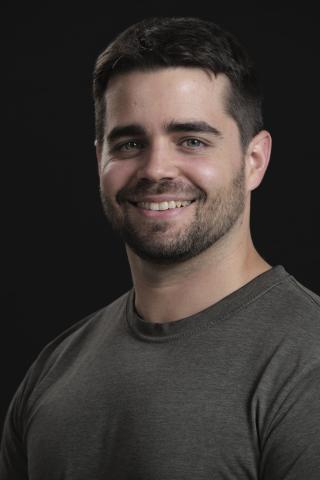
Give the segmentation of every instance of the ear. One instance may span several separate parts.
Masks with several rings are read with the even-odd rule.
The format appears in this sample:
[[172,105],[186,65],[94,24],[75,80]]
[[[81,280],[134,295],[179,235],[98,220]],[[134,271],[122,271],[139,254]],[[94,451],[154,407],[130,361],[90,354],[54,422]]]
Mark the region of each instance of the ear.
[[252,139],[247,149],[246,156],[247,180],[247,187],[249,191],[256,189],[260,184],[263,178],[268,166],[270,158],[272,143],[272,139],[270,133],[265,130],[262,130]]

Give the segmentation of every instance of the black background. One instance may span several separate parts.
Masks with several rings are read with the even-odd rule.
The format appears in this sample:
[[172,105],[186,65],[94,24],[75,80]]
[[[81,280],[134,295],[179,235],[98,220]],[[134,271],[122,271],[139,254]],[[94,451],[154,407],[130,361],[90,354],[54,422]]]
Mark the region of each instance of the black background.
[[74,322],[105,305],[130,288],[131,280],[123,245],[112,233],[103,215],[98,192],[98,179],[94,147],[94,115],[91,93],[91,76],[96,57],[117,34],[131,24],[148,16],[197,16],[215,21],[236,34],[249,51],[257,64],[264,85],[265,99],[264,114],[266,127],[273,136],[273,150],[270,166],[263,183],[253,195],[252,220],[253,237],[258,250],[272,265],[281,264],[303,284],[320,294],[319,215],[319,58],[318,21],[315,12],[291,7],[245,6],[205,4],[198,1],[189,6],[182,2],[153,3],[142,1],[128,4],[89,2],[57,10],[44,3],[33,8],[29,5],[7,7],[4,18],[7,28],[5,40],[6,54],[2,57],[3,75],[8,82],[4,92],[2,155],[2,237],[4,241],[2,267],[1,372],[2,380],[0,422],[14,392],[30,364],[46,343]]

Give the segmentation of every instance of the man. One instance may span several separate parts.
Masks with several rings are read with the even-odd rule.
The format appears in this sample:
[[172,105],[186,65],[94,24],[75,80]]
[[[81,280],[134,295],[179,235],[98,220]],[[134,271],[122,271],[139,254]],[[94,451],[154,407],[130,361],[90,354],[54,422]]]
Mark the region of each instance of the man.
[[133,278],[133,289],[110,305],[82,320],[47,346],[34,363],[12,401],[7,417],[2,444],[1,479],[129,480],[225,479],[296,480],[320,478],[320,298],[300,285],[282,266],[271,267],[255,249],[250,234],[250,195],[261,182],[268,165],[271,147],[271,135],[262,127],[261,98],[252,65],[235,38],[210,22],[192,18],[158,18],[145,20],[125,30],[98,58],[93,76],[96,114],[96,145],[102,202],[108,219],[124,239]]

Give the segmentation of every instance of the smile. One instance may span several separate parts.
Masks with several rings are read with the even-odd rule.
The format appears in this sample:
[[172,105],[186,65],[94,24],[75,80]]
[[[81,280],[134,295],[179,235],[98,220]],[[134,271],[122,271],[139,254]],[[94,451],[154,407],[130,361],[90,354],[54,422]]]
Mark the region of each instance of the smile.
[[126,201],[134,207],[134,211],[138,213],[142,218],[147,218],[155,220],[159,220],[163,221],[172,220],[184,215],[185,212],[189,211],[189,208],[193,208],[190,206],[195,203],[197,199],[196,198],[192,199],[173,199],[167,196],[167,198],[161,198],[161,196],[154,196],[154,198],[150,197],[147,197],[141,201],[143,199],[136,199],[139,201],[128,200]]
[[136,205],[137,207],[142,208],[148,210],[157,211],[161,211],[171,209],[180,208],[185,207],[189,205],[193,202],[192,200],[188,200],[182,201],[177,200],[177,201],[172,200],[170,201],[165,201],[157,203],[155,202],[138,202]]

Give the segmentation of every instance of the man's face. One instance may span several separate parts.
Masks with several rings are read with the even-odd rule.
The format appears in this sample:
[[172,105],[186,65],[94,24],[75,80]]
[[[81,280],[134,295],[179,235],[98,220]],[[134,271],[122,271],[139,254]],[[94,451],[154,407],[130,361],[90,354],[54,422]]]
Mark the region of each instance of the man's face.
[[246,201],[244,156],[236,123],[225,111],[225,98],[229,80],[223,75],[209,75],[200,68],[164,68],[153,72],[134,72],[114,77],[109,84],[106,94],[106,129],[104,145],[98,156],[99,162],[101,199],[106,215],[115,229],[119,231],[127,245],[140,257],[158,263],[169,263],[186,260],[209,248],[226,235],[237,224],[244,210]]

